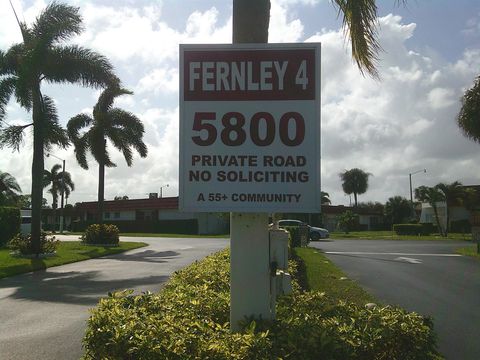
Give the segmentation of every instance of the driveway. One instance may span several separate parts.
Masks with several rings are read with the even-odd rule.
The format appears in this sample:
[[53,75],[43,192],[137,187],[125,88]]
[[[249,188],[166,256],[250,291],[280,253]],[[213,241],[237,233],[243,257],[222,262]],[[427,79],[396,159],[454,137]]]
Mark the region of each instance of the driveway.
[[434,317],[435,329],[439,336],[440,351],[450,360],[477,360],[480,355],[480,261],[455,254],[455,248],[469,246],[471,242],[455,241],[400,241],[366,240],[335,240],[326,242],[311,242],[310,245],[324,251],[327,257],[343,270],[351,279],[355,280],[382,303],[399,305],[405,309]]
[[[96,305],[99,299],[111,291],[127,289],[133,289],[137,292],[148,291],[157,292],[172,273],[203,257],[228,245],[228,239],[197,238],[136,238],[121,237],[122,241],[145,241],[149,246],[120,254],[51,268],[46,270],[12,277],[0,280],[0,358],[7,360],[21,359],[64,360],[73,359],[78,360],[83,354],[81,343],[89,314],[88,310]],[[76,240],[76,237],[67,237],[57,236],[61,239]]]

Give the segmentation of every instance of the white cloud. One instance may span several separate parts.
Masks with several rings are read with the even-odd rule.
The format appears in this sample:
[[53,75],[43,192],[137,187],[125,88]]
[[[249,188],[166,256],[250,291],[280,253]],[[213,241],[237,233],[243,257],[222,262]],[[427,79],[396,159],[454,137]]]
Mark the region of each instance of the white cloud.
[[152,93],[157,95],[161,93],[175,93],[179,91],[179,77],[178,68],[159,68],[154,70],[140,79],[138,85],[136,86],[136,90],[139,94]]

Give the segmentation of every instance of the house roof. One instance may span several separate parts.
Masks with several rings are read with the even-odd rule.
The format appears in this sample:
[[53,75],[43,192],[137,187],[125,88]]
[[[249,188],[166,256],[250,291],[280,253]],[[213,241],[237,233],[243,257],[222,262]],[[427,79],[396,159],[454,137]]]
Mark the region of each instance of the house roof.
[[339,214],[343,213],[348,210],[349,210],[356,214],[361,215],[383,215],[381,211],[373,209],[366,207],[353,207],[341,205],[322,205],[322,212],[326,214]]
[[[104,201],[104,211],[121,211],[144,210],[174,210],[178,209],[178,197],[166,197],[162,198],[157,198],[117,200]],[[97,212],[98,208],[98,202],[82,202],[76,204],[76,208],[80,210],[92,212]]]

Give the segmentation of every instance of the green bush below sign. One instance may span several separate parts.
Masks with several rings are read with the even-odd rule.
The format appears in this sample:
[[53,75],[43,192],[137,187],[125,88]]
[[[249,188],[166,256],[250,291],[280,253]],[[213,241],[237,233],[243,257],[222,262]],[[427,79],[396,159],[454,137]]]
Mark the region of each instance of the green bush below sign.
[[[115,293],[102,300],[89,318],[84,343],[86,359],[226,359],[339,359],[403,359],[441,359],[436,350],[434,334],[431,321],[417,314],[393,307],[375,307],[368,309],[349,303],[332,301],[322,292],[303,292],[295,280],[293,295],[279,299],[277,310],[277,321],[245,321],[243,333],[231,333],[229,322],[229,251],[225,250],[193,264],[175,274],[160,293],[134,296],[129,292]],[[295,275],[298,264],[291,262],[290,272]]]

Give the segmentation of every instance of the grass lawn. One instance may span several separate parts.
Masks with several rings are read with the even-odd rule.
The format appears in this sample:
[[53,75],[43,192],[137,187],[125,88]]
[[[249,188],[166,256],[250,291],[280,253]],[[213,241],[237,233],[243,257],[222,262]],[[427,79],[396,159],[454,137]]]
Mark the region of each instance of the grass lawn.
[[354,281],[347,278],[345,274],[318,250],[313,248],[295,248],[296,254],[302,259],[305,264],[306,270],[307,284],[310,290],[315,290],[324,292],[331,298],[335,300],[343,300],[355,303],[361,306],[371,302],[377,302],[375,298],[368,293]]
[[10,255],[11,250],[6,248],[0,248],[0,278],[11,276],[32,271],[45,269],[46,268],[85,260],[118,253],[137,248],[147,246],[147,244],[139,242],[120,242],[120,247],[87,246],[82,244],[78,241],[60,242],[58,247],[56,256],[40,259],[31,259],[19,257],[15,257]]
[[330,232],[330,238],[335,239],[355,239],[378,240],[471,240],[471,233],[462,234],[464,233],[450,233],[446,239],[438,234],[427,235],[423,236],[405,235],[398,235],[392,231],[354,231],[347,234],[340,232]]
[[456,252],[463,255],[470,256],[471,256],[480,260],[480,254],[478,253],[477,252],[477,245],[472,245],[472,246],[456,249]]

